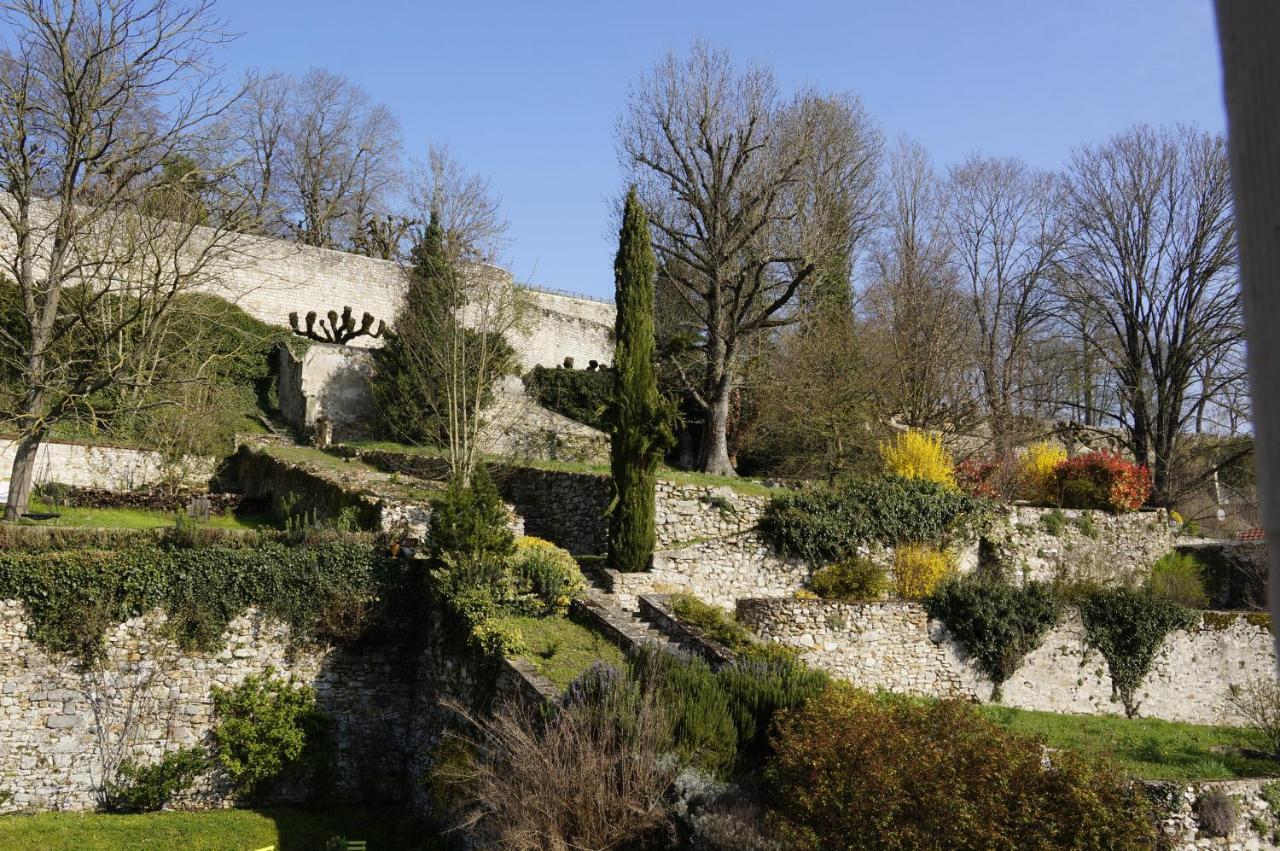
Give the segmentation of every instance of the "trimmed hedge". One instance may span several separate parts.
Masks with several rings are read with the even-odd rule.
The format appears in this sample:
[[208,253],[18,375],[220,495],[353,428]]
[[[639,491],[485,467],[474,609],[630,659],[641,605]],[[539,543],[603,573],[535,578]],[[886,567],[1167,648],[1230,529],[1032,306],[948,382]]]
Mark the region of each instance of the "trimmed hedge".
[[971,530],[983,529],[993,516],[990,502],[927,480],[889,477],[877,479],[856,479],[831,488],[815,488],[775,495],[761,518],[761,529],[775,546],[784,553],[820,563],[837,562],[857,555],[858,548],[873,545],[891,546],[906,543],[928,543],[943,546]]
[[592,370],[557,368],[536,366],[522,377],[525,389],[540,405],[569,418],[602,431],[608,430],[603,414],[614,379],[613,371],[605,369]]

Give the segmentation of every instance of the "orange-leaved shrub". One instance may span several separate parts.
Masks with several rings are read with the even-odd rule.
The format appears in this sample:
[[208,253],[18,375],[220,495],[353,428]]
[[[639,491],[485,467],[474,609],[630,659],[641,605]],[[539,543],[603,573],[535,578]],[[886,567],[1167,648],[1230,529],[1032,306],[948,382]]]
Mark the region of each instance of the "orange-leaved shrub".
[[1104,509],[1114,511],[1132,511],[1140,508],[1151,494],[1152,480],[1148,467],[1128,460],[1113,452],[1103,450],[1084,454],[1064,460],[1053,469],[1053,481],[1059,502],[1063,507],[1085,509]]
[[1038,849],[1151,849],[1157,839],[1150,804],[1139,790],[1106,764],[1090,762],[1070,751],[1054,751],[1047,763],[1041,743],[988,721],[969,705],[956,701],[926,702],[876,697],[845,686],[835,686],[800,707],[783,713],[774,727],[774,755],[767,767],[772,830],[787,848],[820,850],[854,848],[895,850]]

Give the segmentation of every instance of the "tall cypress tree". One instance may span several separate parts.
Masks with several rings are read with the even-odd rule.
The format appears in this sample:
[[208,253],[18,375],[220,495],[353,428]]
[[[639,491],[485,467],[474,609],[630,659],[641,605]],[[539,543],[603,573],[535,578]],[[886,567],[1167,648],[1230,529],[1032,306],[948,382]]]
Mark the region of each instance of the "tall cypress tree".
[[655,544],[655,484],[658,461],[674,443],[672,429],[673,407],[659,392],[657,384],[654,309],[656,263],[650,238],[648,221],[633,187],[627,196],[615,265],[616,305],[614,381],[606,413],[611,435],[611,474],[612,496],[609,519],[609,565],[627,573],[649,569]]

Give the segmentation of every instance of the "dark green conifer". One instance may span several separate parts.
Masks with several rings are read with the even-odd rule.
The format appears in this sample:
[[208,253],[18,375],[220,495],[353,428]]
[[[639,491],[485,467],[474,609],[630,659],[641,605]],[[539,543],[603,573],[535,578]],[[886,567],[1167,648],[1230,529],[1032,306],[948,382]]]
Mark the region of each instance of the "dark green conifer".
[[655,544],[655,485],[657,464],[674,442],[672,431],[673,407],[658,391],[654,324],[655,262],[647,219],[633,187],[626,200],[615,267],[616,300],[614,380],[606,415],[611,434],[611,496],[608,545],[610,566],[622,572],[633,572],[649,569]]

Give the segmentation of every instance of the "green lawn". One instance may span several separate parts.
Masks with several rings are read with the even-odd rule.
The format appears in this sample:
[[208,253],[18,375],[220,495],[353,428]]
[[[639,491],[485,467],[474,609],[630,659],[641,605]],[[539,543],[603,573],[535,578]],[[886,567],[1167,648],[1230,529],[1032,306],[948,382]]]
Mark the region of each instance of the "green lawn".
[[[768,496],[778,492],[752,479],[721,476],[673,469],[663,466],[658,469],[658,478],[678,484],[701,486],[728,487],[746,496]],[[609,473],[608,463],[600,463],[530,459],[515,459],[507,456],[485,455],[485,460],[500,465],[522,466],[564,472],[604,475]],[[357,440],[348,443],[354,448],[435,457],[440,457],[443,453],[439,448],[407,445],[387,441]]]
[[510,616],[502,620],[519,629],[529,649],[525,656],[541,673],[562,689],[597,661],[603,661],[620,669],[626,666],[623,652],[598,633],[567,618],[539,618]]
[[[175,525],[175,514],[170,512],[128,508],[91,508],[69,507],[54,508],[38,500],[32,500],[29,511],[33,513],[58,513],[60,517],[44,520],[22,520],[24,524],[42,526],[77,527],[111,529],[149,529],[169,527]],[[197,525],[225,529],[250,529],[271,526],[271,519],[263,516],[226,514],[222,515],[212,515],[209,521]]]
[[400,814],[339,808],[316,812],[287,808],[257,810],[222,810],[198,813],[167,812],[125,816],[117,815],[54,813],[0,817],[0,847],[9,851],[253,851],[274,845],[277,851],[319,851],[332,836],[368,841],[369,851],[403,851],[414,848],[435,848],[436,844],[416,844],[414,839],[402,833]]
[[1240,728],[1196,725],[1141,718],[1131,719],[1120,716],[1071,715],[1013,709],[988,704],[979,709],[988,718],[1017,731],[1038,736],[1052,747],[1073,749],[1089,756],[1109,756],[1136,777],[1144,779],[1199,780],[1280,776],[1280,763],[1241,752],[1261,749],[1264,745],[1254,732]]

